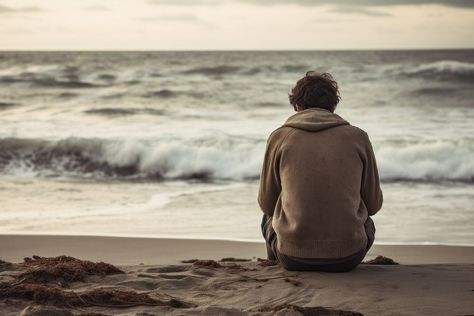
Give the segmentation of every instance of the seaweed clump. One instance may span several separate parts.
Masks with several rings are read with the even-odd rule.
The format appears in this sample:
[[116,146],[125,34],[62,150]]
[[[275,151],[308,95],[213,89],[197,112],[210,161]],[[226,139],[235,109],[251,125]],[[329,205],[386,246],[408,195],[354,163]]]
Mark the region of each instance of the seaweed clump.
[[276,260],[269,260],[265,259],[259,258],[256,260],[259,262],[258,265],[264,267],[275,266],[279,264],[280,263]]
[[321,306],[315,307],[305,307],[289,304],[283,304],[275,307],[265,306],[258,309],[259,312],[268,312],[275,313],[284,310],[290,312],[298,312],[305,316],[362,316],[364,315],[358,312],[330,309]]
[[378,255],[376,258],[363,262],[363,264],[368,264],[385,265],[400,265],[392,259],[384,256]]
[[[30,258],[25,258],[23,263],[18,266],[26,271],[14,276],[11,281],[0,283],[0,299],[16,299],[33,301],[37,304],[60,307],[89,307],[93,306],[122,308],[145,305],[152,306],[167,306],[177,308],[188,308],[194,305],[172,298],[164,300],[150,297],[147,293],[140,293],[133,290],[127,290],[108,288],[96,288],[91,290],[79,291],[66,290],[62,288],[67,282],[84,281],[87,276],[96,275],[101,276],[126,273],[112,265],[102,262],[97,263],[66,256],[53,257],[49,258],[45,257],[34,256]],[[1,261],[2,266],[7,264]]]
[[219,261],[222,262],[248,262],[252,260],[250,259],[237,258],[231,257],[225,257],[227,258],[223,258]]
[[197,259],[185,260],[180,261],[183,263],[192,263],[194,267],[213,268],[223,268],[234,271],[248,271],[253,270],[234,263],[237,262],[249,261],[246,259],[224,258],[218,262],[214,260],[201,260]]
[[95,263],[90,261],[77,259],[73,257],[66,256],[50,257],[51,258],[45,257],[33,256],[32,258],[26,257],[23,264],[27,269],[17,277],[21,279],[21,282],[28,283],[62,282],[69,282],[84,281],[87,276],[95,275],[102,276],[117,274],[124,274],[124,271],[110,264],[102,262]]
[[14,265],[11,263],[0,259],[0,272],[3,271],[10,270],[14,268]]
[[219,268],[223,267],[221,264],[213,260],[197,260],[192,264],[195,266],[206,267]]
[[16,284],[2,283],[0,286],[0,298],[5,299],[16,299],[31,300],[38,304],[62,307],[89,307],[93,306],[108,307],[129,307],[146,305],[151,306],[168,306],[178,308],[182,308],[189,307],[190,305],[176,299],[171,299],[168,301],[164,301],[152,298],[148,295],[143,293],[138,293],[134,291],[99,288],[81,292],[67,291],[57,287],[46,286],[41,284]]

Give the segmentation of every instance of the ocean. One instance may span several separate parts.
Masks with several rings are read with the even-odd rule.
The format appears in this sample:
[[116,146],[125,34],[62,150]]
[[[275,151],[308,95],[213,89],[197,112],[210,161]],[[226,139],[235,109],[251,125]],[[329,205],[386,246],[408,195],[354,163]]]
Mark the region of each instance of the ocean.
[[339,83],[342,99],[336,110],[337,114],[369,133],[377,159],[385,200],[383,208],[374,218],[377,229],[376,243],[417,244],[453,244],[474,245],[474,50],[439,50],[401,51],[286,51],[224,52],[0,52],[0,233],[136,236],[246,240],[262,240],[260,229],[261,212],[256,202],[259,174],[268,135],[294,113],[288,102],[288,93],[297,80],[308,70],[329,71]]

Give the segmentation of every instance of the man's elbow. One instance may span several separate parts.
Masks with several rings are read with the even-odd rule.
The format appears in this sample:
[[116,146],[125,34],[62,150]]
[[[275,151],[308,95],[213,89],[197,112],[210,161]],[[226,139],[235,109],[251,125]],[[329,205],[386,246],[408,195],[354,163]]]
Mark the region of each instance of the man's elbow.
[[379,191],[375,198],[372,201],[367,209],[368,211],[368,215],[371,216],[375,215],[382,207],[383,203],[383,194],[381,190],[379,188]]
[[263,200],[263,199],[259,196],[257,200],[261,210],[264,214],[271,216],[273,216],[273,207],[269,207]]

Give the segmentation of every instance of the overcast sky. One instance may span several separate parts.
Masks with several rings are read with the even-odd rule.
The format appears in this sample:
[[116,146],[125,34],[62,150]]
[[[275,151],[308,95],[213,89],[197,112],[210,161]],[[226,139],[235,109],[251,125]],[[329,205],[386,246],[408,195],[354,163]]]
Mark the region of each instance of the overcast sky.
[[474,48],[474,0],[431,1],[427,0],[271,0],[99,0],[0,0],[0,50],[182,50],[283,49],[287,50],[304,49],[333,49],[446,48]]

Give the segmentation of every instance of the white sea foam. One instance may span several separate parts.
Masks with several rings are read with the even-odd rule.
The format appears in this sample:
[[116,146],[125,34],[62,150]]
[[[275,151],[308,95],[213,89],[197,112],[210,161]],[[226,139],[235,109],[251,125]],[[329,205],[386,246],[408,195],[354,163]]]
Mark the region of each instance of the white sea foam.
[[416,180],[448,180],[473,181],[474,177],[474,145],[472,141],[466,140],[460,140],[458,141],[435,141],[398,146],[380,145],[377,153],[380,167],[381,178],[385,180],[395,180],[399,179]]
[[[1,143],[9,154],[0,160],[3,173],[13,173],[31,176],[58,176],[115,177],[125,179],[134,178],[166,180],[171,179],[223,179],[234,180],[257,179],[260,173],[265,146],[265,140],[239,139],[221,135],[213,138],[191,140],[187,139],[137,140],[68,139],[57,142],[38,142],[22,140],[10,140],[11,144]],[[471,182],[474,178],[474,142],[468,138],[454,141],[383,142],[376,145],[376,153],[382,181],[438,181],[447,180]]]

